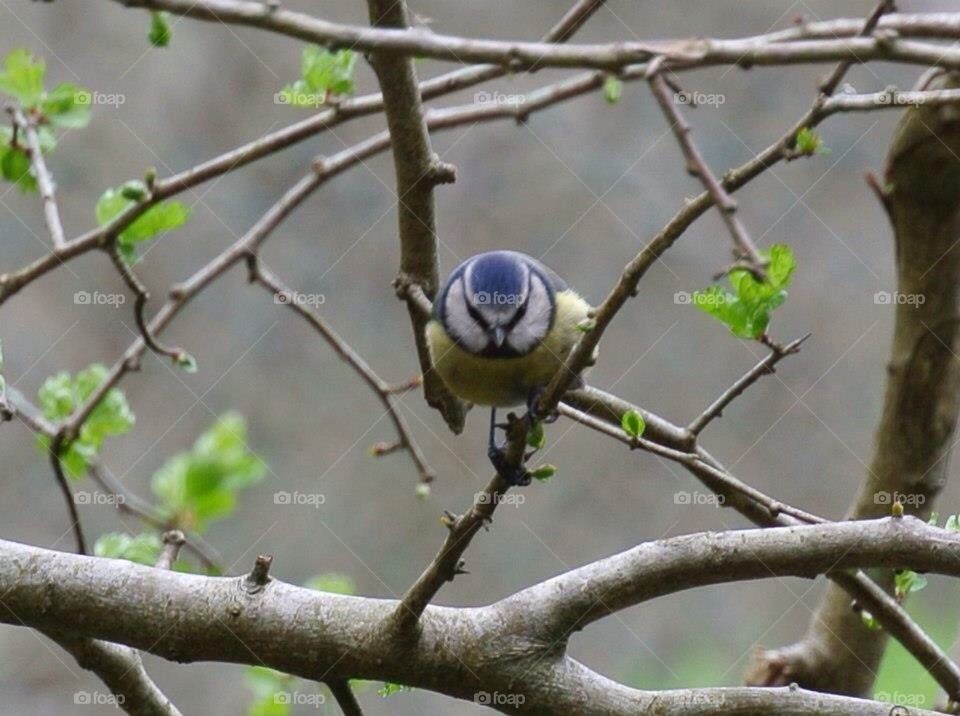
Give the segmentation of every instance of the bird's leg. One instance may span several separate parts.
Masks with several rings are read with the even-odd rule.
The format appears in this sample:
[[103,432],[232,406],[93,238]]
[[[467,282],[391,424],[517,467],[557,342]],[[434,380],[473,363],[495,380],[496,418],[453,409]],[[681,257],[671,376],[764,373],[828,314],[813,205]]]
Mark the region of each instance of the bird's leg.
[[559,417],[559,413],[555,410],[543,417],[536,417],[539,402],[541,397],[545,391],[545,387],[536,387],[529,392],[526,405],[527,409],[527,416],[531,426],[538,420],[546,424],[550,424],[556,421]]
[[531,478],[528,472],[523,465],[513,466],[508,462],[505,448],[496,444],[496,429],[498,425],[496,421],[496,408],[491,408],[490,424],[488,442],[488,457],[496,471],[509,486],[524,486],[530,484]]

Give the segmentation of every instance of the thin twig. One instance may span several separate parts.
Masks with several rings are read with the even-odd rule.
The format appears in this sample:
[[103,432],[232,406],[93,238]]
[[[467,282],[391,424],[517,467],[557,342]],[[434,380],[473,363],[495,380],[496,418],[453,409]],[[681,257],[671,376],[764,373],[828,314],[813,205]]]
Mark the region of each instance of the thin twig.
[[15,125],[25,138],[27,153],[30,159],[38,190],[42,200],[45,220],[55,249],[60,249],[65,245],[66,241],[56,197],[56,185],[44,159],[38,131],[35,121],[26,117],[20,109],[11,109]]
[[344,716],[363,716],[363,712],[357,699],[351,688],[348,680],[336,679],[330,679],[325,682],[341,709]]
[[[170,530],[170,522],[162,517],[155,507],[129,490],[107,470],[95,462],[88,465],[88,475],[104,489],[119,498],[116,502],[117,511],[136,517],[157,530]],[[184,546],[196,556],[206,568],[220,574],[224,572],[221,558],[216,549],[195,533],[184,530],[178,530],[184,533],[185,539]]]
[[764,261],[760,256],[754,243],[748,232],[736,214],[738,206],[712,171],[691,136],[691,127],[678,107],[670,88],[662,73],[662,62],[659,58],[650,63],[648,70],[648,81],[654,96],[658,103],[680,145],[687,162],[688,171],[699,179],[709,193],[720,212],[722,219],[733,239],[735,259],[748,262],[751,271],[762,281],[764,274]]
[[413,437],[392,396],[419,384],[419,379],[411,381],[399,388],[390,386],[377,375],[362,357],[319,317],[315,311],[296,300],[296,295],[259,261],[256,254],[250,254],[247,259],[250,281],[261,285],[279,299],[281,303],[302,316],[323,338],[337,354],[344,361],[356,372],[377,396],[386,410],[399,437],[397,448],[401,447],[409,453],[419,473],[421,483],[429,483],[434,479],[435,474]]
[[56,480],[67,506],[68,514],[71,521],[71,528],[74,533],[78,554],[87,554],[87,548],[83,530],[75,499],[64,472],[61,455],[66,446],[61,433],[52,438],[49,451],[51,464]]
[[136,324],[147,346],[156,353],[170,357],[177,365],[184,360],[187,354],[182,348],[166,346],[158,341],[152,333],[145,318],[145,305],[150,296],[148,291],[121,254],[117,241],[113,239],[106,249],[115,267],[127,285],[135,293],[134,312]]
[[798,352],[801,346],[812,335],[808,334],[784,346],[776,346],[771,349],[771,353],[752,368],[712,402],[686,429],[695,436],[699,435],[710,422],[721,416],[724,409],[736,398],[761,377],[774,372],[774,366],[784,358]]

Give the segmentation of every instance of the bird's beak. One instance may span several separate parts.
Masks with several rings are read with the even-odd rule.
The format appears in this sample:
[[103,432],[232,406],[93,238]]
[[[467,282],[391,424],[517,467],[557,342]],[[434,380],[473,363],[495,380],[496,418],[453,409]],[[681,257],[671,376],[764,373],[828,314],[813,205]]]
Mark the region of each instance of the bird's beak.
[[505,340],[506,336],[506,332],[504,328],[498,326],[493,329],[492,333],[492,337],[495,344],[498,348],[502,346]]

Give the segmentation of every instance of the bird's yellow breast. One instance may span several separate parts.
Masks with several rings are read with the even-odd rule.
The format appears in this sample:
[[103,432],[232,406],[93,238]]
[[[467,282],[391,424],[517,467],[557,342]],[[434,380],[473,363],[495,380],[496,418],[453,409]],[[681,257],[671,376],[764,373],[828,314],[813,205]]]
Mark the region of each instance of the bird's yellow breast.
[[587,316],[591,306],[572,290],[556,294],[556,312],[552,327],[546,337],[535,349],[523,356],[508,358],[478,356],[466,351],[456,344],[438,320],[431,320],[425,329],[433,366],[449,389],[462,399],[476,404],[503,407],[525,403],[533,389],[547,385],[559,369],[582,334],[578,326]]

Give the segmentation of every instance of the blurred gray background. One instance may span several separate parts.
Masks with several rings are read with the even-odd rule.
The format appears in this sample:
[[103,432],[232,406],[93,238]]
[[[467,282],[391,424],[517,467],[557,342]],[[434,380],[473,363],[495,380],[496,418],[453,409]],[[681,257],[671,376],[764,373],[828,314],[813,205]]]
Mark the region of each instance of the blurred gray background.
[[[491,472],[485,457],[486,411],[473,411],[463,436],[454,437],[415,392],[404,397],[402,411],[439,477],[427,502],[415,497],[416,475],[406,455],[372,459],[369,446],[395,436],[376,399],[305,323],[246,281],[239,267],[193,302],[163,338],[194,353],[201,370],[186,375],[151,355],[122,385],[138,418],[134,431],[107,444],[103,461],[134,491],[149,496],[149,478],[166,458],[187,447],[223,410],[236,409],[249,419],[250,445],[271,468],[265,481],[243,494],[238,514],[214,526],[208,535],[235,574],[249,568],[256,553],[273,553],[275,576],[297,584],[320,572],[348,573],[362,594],[389,597],[402,593],[432,557],[445,534],[437,519],[442,509],[463,510]],[[805,350],[743,396],[705,436],[707,446],[745,480],[783,500],[838,519],[867,471],[894,311],[873,301],[875,292],[894,289],[891,234],[883,211],[863,180],[865,170],[880,170],[897,113],[834,116],[821,129],[831,155],[779,166],[738,195],[742,219],[760,244],[789,242],[799,259],[790,301],[777,313],[771,333],[782,341],[813,331]],[[93,206],[103,190],[157,167],[162,177],[307,116],[307,111],[273,104],[273,94],[298,76],[301,43],[267,33],[175,18],[172,48],[152,50],[145,39],[149,15],[108,2],[0,0],[0,55],[23,46],[46,59],[49,84],[65,81],[126,98],[122,107],[99,106],[88,129],[69,132],[51,157],[68,236],[94,226]],[[595,93],[536,114],[525,128],[501,121],[435,134],[435,149],[458,168],[458,182],[437,191],[443,273],[474,252],[509,247],[541,257],[593,302],[600,302],[622,268],[699,186],[685,173],[678,147],[645,86],[634,83],[615,107]],[[523,505],[502,507],[491,532],[481,534],[467,553],[470,574],[443,589],[439,603],[482,605],[544,578],[650,539],[702,530],[744,527],[743,518],[714,506],[677,504],[677,493],[703,491],[684,471],[561,421],[547,428],[547,460],[560,466],[553,481],[525,488]],[[327,297],[321,313],[389,382],[407,379],[418,371],[406,312],[389,285],[399,264],[392,159],[384,153],[319,190],[266,244],[265,260],[291,287]],[[801,635],[824,584],[785,579],[691,591],[621,613],[572,638],[571,653],[605,674],[645,689],[737,684],[754,647],[779,645]],[[763,354],[673,295],[703,287],[728,258],[729,238],[713,213],[698,222],[650,273],[608,333],[590,380],[673,420],[686,422]],[[124,290],[106,257],[91,254],[45,277],[9,301],[0,313],[7,380],[32,398],[47,375],[115,360],[135,336],[132,307],[75,305],[74,292]],[[311,156],[335,152],[383,127],[381,116],[351,123],[182,195],[195,211],[188,226],[151,244],[138,270],[159,303],[166,290],[226,247],[309,168]],[[684,89],[723,95],[724,103],[688,112],[698,141],[718,174],[768,145],[809,106],[821,68],[703,70],[683,75]],[[584,41],[750,35],[790,26],[794,17],[864,16],[874,2],[653,2],[610,0],[576,38]],[[25,629],[0,626],[0,714],[115,713],[111,707],[74,706],[75,692],[106,690],[54,644]],[[2,538],[71,550],[64,508],[49,468],[22,424],[0,428],[0,519]],[[411,7],[439,32],[502,38],[536,38],[566,11],[569,1],[454,3],[412,0]],[[149,671],[185,713],[241,714],[251,698],[240,666],[207,664],[185,667],[148,656]],[[47,251],[39,201],[0,186],[0,272],[19,268]],[[480,714],[481,708],[415,690],[382,701],[373,685],[360,695],[368,714]],[[945,646],[955,638],[957,586],[935,578],[910,608]],[[859,91],[911,86],[921,69],[877,64],[852,70],[848,80]],[[934,694],[929,684],[895,651],[884,668],[880,687]],[[366,23],[363,2],[290,0],[284,4],[342,22]],[[81,508],[88,535],[141,528],[106,506]],[[511,94],[566,76],[548,70],[491,83],[483,89]],[[274,505],[277,490],[324,493],[322,508]],[[947,10],[950,2],[901,0],[901,11]],[[372,72],[360,62],[358,93],[376,90]],[[942,498],[941,513],[957,511],[956,480]],[[446,71],[449,64],[419,62],[421,78]],[[439,106],[472,102],[472,90],[433,102]]]

